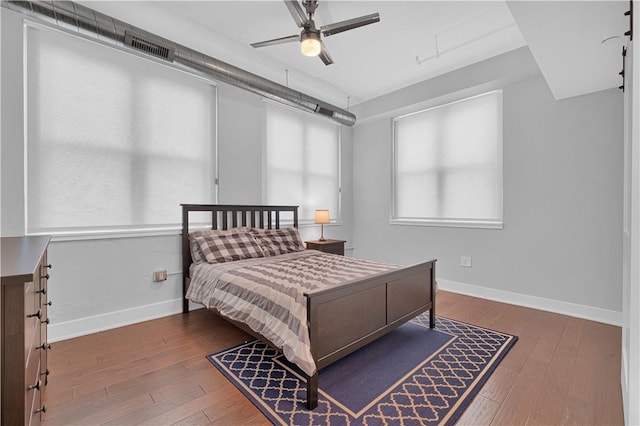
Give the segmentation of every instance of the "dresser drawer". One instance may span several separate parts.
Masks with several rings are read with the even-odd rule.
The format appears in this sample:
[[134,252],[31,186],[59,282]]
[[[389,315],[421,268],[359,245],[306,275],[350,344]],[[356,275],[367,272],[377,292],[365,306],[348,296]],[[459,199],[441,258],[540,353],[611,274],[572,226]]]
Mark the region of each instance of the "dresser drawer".
[[40,321],[40,339],[39,344],[45,346],[40,352],[40,378],[45,386],[48,384],[48,377],[49,373],[47,360],[49,347],[47,331],[49,322],[48,309],[51,303],[49,299],[48,288],[49,271],[50,265],[48,265],[47,253],[45,252],[40,265],[40,277],[38,295],[39,293],[39,307],[42,315]]
[[40,377],[40,365],[39,350],[34,348],[28,360],[25,371],[25,382],[24,391],[26,391],[24,413],[25,424],[32,424],[34,417],[40,417],[39,413],[35,413],[37,409],[40,408],[41,394],[43,383]]
[[323,241],[319,240],[311,241],[306,241],[306,245],[307,249],[319,250],[325,253],[335,254],[340,255],[344,255],[344,248],[345,240],[337,240],[327,239]]
[[325,247],[327,248],[323,249],[323,252],[333,254],[344,255],[344,247],[341,245],[337,245],[330,247]]
[[40,320],[42,317],[42,312],[40,306],[40,300],[39,295],[36,291],[36,287],[34,282],[25,283],[24,306],[24,352],[27,357],[30,352],[37,344],[40,339]]

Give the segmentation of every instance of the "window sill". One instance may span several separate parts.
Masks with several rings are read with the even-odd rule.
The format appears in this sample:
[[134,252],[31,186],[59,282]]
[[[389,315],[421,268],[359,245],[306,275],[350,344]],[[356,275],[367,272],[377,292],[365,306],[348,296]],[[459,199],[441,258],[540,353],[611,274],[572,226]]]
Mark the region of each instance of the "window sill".
[[50,235],[52,238],[52,242],[70,241],[91,240],[116,239],[129,238],[152,237],[158,236],[177,235],[181,234],[181,228],[174,228],[144,229],[118,230],[98,230],[76,231],[27,232],[26,235]]
[[489,229],[503,229],[504,225],[503,221],[461,220],[443,220],[399,219],[391,219],[388,224],[395,225],[424,226],[429,227],[445,227],[466,228]]
[[[58,231],[27,232],[26,235],[47,235],[52,237],[52,242],[92,240],[115,239],[150,237],[174,235],[181,235],[182,231],[181,227],[177,227],[165,228],[135,229],[116,229],[98,230],[66,231],[62,230]],[[299,228],[314,227],[320,226],[311,220],[299,222]],[[280,221],[280,227],[292,227],[293,221]],[[336,220],[324,226],[340,226],[343,224],[341,220]],[[202,224],[201,229],[210,229],[210,225]],[[191,230],[197,229],[193,226]]]

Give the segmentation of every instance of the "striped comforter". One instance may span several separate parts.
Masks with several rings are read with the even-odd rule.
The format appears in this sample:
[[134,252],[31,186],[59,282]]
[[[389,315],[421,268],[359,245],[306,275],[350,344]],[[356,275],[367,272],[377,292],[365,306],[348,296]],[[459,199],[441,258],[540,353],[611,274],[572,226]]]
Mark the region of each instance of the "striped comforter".
[[190,271],[191,281],[186,297],[209,308],[214,308],[224,316],[245,323],[252,329],[268,339],[280,349],[288,360],[296,364],[308,375],[315,374],[316,366],[311,355],[307,322],[305,291],[334,287],[349,281],[398,268],[398,266],[324,253],[312,249],[271,257],[250,259],[214,264],[204,263],[192,264]]

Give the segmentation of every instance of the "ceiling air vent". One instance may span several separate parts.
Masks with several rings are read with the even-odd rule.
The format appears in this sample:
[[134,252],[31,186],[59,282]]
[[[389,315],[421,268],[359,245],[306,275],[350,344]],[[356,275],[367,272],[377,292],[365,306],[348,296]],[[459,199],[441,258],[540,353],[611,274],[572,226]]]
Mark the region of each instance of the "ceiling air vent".
[[174,59],[175,49],[171,48],[146,40],[127,31],[126,30],[124,44],[133,48],[166,60],[173,62]]
[[315,112],[326,116],[331,117],[333,116],[333,111],[327,108],[318,105],[315,110]]

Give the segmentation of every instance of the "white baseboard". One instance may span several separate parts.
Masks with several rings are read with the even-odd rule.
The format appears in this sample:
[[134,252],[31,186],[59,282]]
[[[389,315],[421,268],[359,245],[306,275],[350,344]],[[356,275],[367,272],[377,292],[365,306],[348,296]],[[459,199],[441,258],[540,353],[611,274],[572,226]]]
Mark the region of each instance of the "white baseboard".
[[[93,316],[59,323],[54,322],[49,325],[47,330],[49,342],[55,342],[124,326],[176,314],[182,312],[182,298],[162,302]],[[190,304],[191,309],[201,308],[202,305]]]
[[629,410],[629,400],[628,402],[629,389],[628,376],[629,378],[627,359],[627,351],[623,341],[621,356],[621,385],[623,404],[623,410],[624,418],[627,419]]
[[443,290],[515,305],[552,312],[575,317],[618,326],[622,326],[622,312],[615,311],[544,298],[516,293],[448,280],[442,279],[438,279],[438,287]]
[[[438,287],[443,290],[536,309],[553,312],[619,326],[622,326],[622,313],[608,310],[521,294],[442,279],[438,279]],[[48,342],[55,342],[111,329],[171,315],[182,312],[182,300],[180,298],[147,305],[59,323],[53,323],[48,326]],[[190,309],[197,309],[203,306],[190,303]]]

